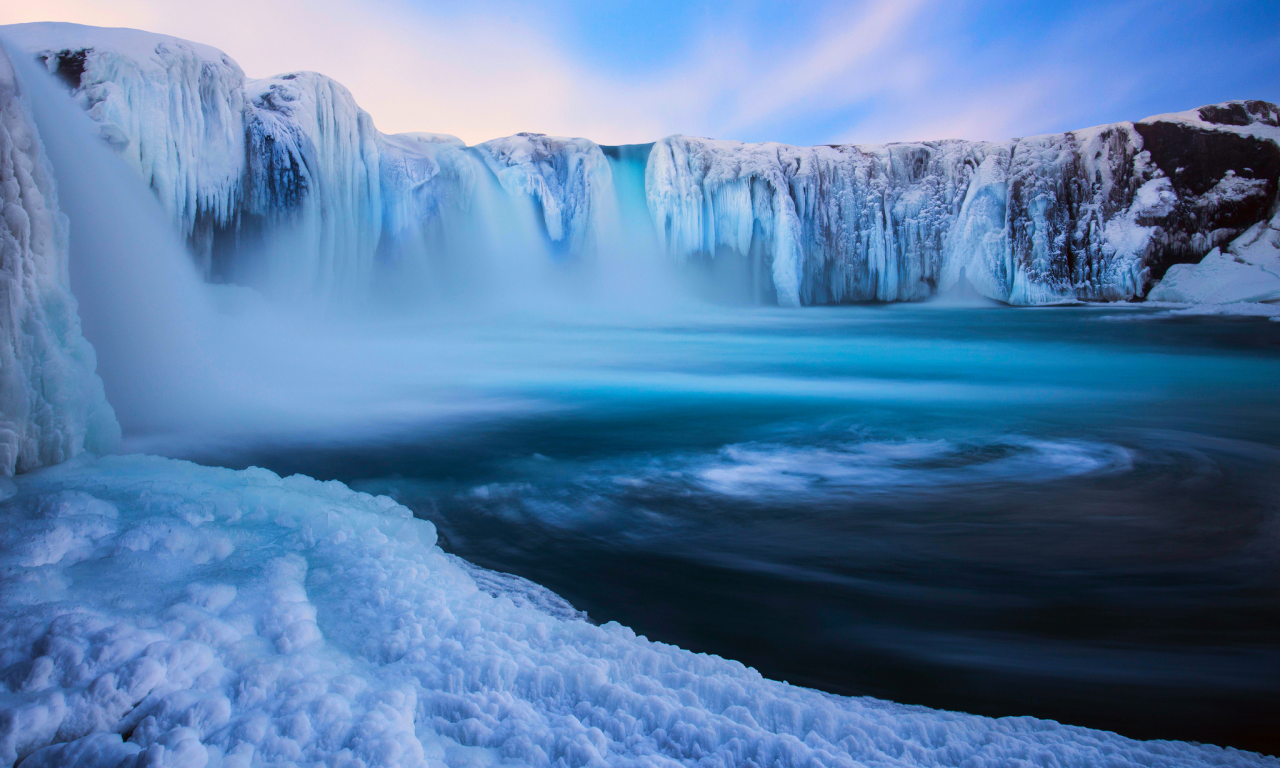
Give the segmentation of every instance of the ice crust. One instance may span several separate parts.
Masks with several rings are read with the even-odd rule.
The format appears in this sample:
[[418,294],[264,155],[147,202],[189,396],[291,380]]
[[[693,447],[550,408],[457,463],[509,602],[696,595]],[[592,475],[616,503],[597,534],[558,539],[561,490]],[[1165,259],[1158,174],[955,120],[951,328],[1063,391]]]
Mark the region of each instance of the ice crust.
[[435,528],[392,501],[299,476],[283,479],[258,468],[235,473],[157,457],[83,459],[19,477],[0,506],[0,765],[46,766],[451,765],[854,765],[1277,766],[1280,760],[1230,749],[1174,742],[1136,742],[1116,735],[1029,718],[990,719],[862,698],[843,698],[768,680],[741,664],[647,640],[616,624],[595,626],[524,581],[470,567],[435,547]]
[[63,461],[85,450],[106,451],[119,440],[119,429],[112,408],[107,404],[93,349],[83,337],[68,274],[68,224],[58,209],[53,175],[7,56],[0,48],[0,303],[4,307],[0,317],[0,477]]
[[[1201,189],[1181,175],[1188,150],[1192,164],[1232,154],[1203,139],[1280,140],[1273,104],[1232,102],[1198,110],[1066,133],[996,142],[943,141],[869,146],[792,147],[672,136],[653,145],[645,170],[645,197],[660,251],[673,261],[740,259],[780,305],[924,299],[965,280],[988,298],[1019,305],[1141,299],[1169,263],[1194,262],[1240,235],[1276,200],[1275,170],[1240,155],[1241,175],[1215,167],[1212,188]],[[494,207],[485,182],[494,178],[506,195],[536,204],[542,231],[522,234],[529,249],[570,258],[625,239],[609,232],[618,228],[613,172],[603,149],[587,139],[520,134],[467,149],[456,139],[429,134],[383,135],[340,84],[312,72],[248,81],[233,60],[213,48],[144,32],[44,23],[4,27],[3,35],[68,77],[82,64],[74,92],[111,141],[155,188],[213,280],[265,281],[283,293],[360,299],[386,270],[431,271],[418,262],[448,258],[448,229],[480,207]],[[1262,272],[1215,266],[1205,268],[1211,283],[1273,280]],[[1175,267],[1166,290],[1187,297],[1199,295],[1186,268]],[[506,209],[494,210],[484,227],[512,217]],[[1243,288],[1222,296],[1267,294]]]

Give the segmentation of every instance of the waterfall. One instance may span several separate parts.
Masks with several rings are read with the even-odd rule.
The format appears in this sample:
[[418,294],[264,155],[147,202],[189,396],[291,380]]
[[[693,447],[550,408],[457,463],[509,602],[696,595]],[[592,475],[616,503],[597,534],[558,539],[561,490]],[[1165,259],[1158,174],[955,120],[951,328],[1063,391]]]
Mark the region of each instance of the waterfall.
[[15,55],[13,61],[56,176],[59,204],[70,221],[70,281],[77,300],[84,334],[95,349],[107,396],[125,430],[147,430],[199,406],[222,373],[210,352],[215,313],[186,249],[156,197],[99,136],[97,127],[47,73],[40,71],[27,56]]

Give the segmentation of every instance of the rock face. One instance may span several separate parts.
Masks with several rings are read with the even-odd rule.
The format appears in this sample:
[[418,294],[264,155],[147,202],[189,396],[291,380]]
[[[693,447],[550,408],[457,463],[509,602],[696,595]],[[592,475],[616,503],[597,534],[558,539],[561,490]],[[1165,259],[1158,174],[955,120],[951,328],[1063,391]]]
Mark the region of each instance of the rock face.
[[58,209],[56,186],[31,115],[21,95],[10,60],[0,48],[0,477],[64,461],[87,449],[104,452],[119,439],[119,429],[96,372],[94,351],[81,334],[76,302],[71,293],[67,267],[67,222]]
[[1016,304],[1137,298],[1173,264],[1197,260],[1265,217],[1276,197],[1280,165],[1274,105],[1250,101],[1205,109],[1211,114],[1231,114],[1236,122],[1227,127],[1203,119],[1197,111],[1061,134],[995,143],[949,141],[877,146],[792,147],[672,137],[658,143],[648,163],[647,192],[660,239],[675,258],[711,258],[740,253],[768,267],[780,304],[917,300],[955,285],[962,273],[985,296]]
[[1275,142],[1280,130],[1280,112],[1275,105],[1253,101],[1211,106],[1170,119],[1156,119],[1135,124],[1152,161],[1170,181],[1179,201],[1161,224],[1161,231],[1156,239],[1153,266],[1157,277],[1174,264],[1199,261],[1209,249],[1222,246],[1256,223],[1265,219],[1276,201],[1277,181],[1280,177],[1280,146]]
[[570,262],[588,252],[606,260],[620,230],[616,175],[642,162],[648,222],[658,246],[652,259],[736,264],[749,278],[754,299],[788,305],[922,299],[966,281],[987,297],[1014,304],[1140,299],[1172,266],[1197,262],[1273,216],[1280,173],[1280,110],[1264,101],[1232,102],[1141,121],[1000,142],[945,141],[869,146],[792,147],[673,136],[659,141],[641,158],[581,140],[521,134],[468,149],[455,139],[431,134],[383,135],[340,84],[312,72],[248,81],[235,63],[215,49],[159,35],[54,23],[5,27],[3,34],[65,81],[111,141],[155,188],[210,279],[265,285],[284,293],[359,300],[375,286],[431,272],[432,263],[457,259],[458,242],[487,227],[513,217],[511,205],[538,211],[534,225],[505,240],[501,252],[532,251]]

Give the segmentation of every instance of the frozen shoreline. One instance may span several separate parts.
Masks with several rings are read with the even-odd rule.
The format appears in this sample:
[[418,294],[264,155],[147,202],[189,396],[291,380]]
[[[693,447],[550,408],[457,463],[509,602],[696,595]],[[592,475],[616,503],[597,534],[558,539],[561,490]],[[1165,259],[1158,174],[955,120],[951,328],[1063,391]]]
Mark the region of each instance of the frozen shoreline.
[[77,460],[19,477],[2,506],[3,611],[0,615],[5,690],[0,718],[0,765],[144,765],[236,766],[317,763],[340,765],[642,764],[759,765],[1014,765],[1280,765],[1280,761],[1249,752],[1178,742],[1138,742],[1109,733],[1027,718],[990,719],[864,698],[844,698],[769,680],[738,663],[650,641],[619,625],[592,626],[518,584],[509,598],[500,576],[478,589],[472,575],[435,545],[435,528],[392,501],[299,476],[284,479],[259,468],[238,472],[154,457],[132,456]]

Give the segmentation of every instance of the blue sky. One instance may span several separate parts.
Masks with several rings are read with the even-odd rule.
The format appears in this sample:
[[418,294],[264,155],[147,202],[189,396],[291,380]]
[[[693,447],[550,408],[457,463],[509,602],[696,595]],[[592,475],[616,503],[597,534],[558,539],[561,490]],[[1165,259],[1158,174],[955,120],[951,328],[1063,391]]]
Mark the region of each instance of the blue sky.
[[[903,96],[921,101],[913,106],[922,126],[946,122],[946,114],[973,94],[981,105],[1005,92],[1016,116],[1007,123],[1021,134],[1040,133],[1146,116],[1230,99],[1255,97],[1280,102],[1280,2],[1177,2],[1142,0],[1135,2],[978,2],[922,3],[902,20],[899,32],[876,57],[884,60],[850,68],[850,75],[875,78],[880,70],[890,79],[896,59],[924,55],[927,69],[896,93],[892,86],[852,98],[817,93],[786,109],[741,122],[733,118],[735,99],[751,97],[749,92],[728,98],[708,120],[723,124],[733,139],[811,144],[859,138],[860,128],[873,140],[882,139],[878,125],[887,121],[879,111],[901,109]],[[723,41],[743,47],[767,69],[772,61],[781,69],[839,26],[854,23],[868,3],[798,3],[751,0],[686,3],[667,0],[603,2],[563,0],[535,5],[494,2],[488,7],[533,27],[543,27],[589,67],[623,80],[662,77],[697,57],[700,48]],[[416,4],[428,12],[440,12],[439,6]],[[709,103],[727,95],[707,93]]]
[[604,143],[643,141],[674,133],[800,144],[955,138],[1000,139],[1132,119],[1240,97],[1280,101],[1280,2],[1219,2],[1128,0],[1117,2],[943,2],[932,0],[785,3],[760,0],[695,2],[578,0],[433,2],[426,0],[222,0],[215,4],[177,0],[47,0],[19,11],[19,21],[53,19],[149,29],[213,44],[233,55],[251,77],[299,69],[319,70],[346,84],[383,130],[451,132],[472,143],[521,130],[590,137]]

